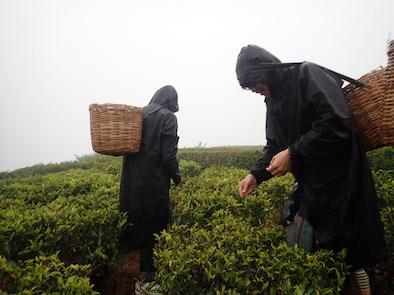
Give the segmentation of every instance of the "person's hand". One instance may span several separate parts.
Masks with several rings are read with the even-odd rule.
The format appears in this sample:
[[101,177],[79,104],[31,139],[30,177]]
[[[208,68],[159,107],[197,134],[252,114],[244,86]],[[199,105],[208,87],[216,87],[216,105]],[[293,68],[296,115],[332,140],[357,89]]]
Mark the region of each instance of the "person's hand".
[[254,189],[257,185],[257,181],[255,177],[251,174],[248,174],[239,184],[239,192],[241,197],[244,197],[250,194]]
[[291,161],[290,154],[288,149],[285,150],[280,152],[273,157],[271,161],[269,166],[265,169],[269,172],[274,176],[282,176],[286,174],[291,168]]

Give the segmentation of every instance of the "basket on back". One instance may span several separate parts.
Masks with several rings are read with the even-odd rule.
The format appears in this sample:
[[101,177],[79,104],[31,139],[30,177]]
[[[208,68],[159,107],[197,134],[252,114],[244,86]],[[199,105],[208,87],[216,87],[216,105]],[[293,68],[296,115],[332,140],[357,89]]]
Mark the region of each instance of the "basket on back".
[[90,116],[90,121],[91,139],[93,150],[98,153],[109,155],[122,155],[135,153],[139,151],[142,137],[142,110],[141,108],[120,104],[93,104],[89,106]]
[[359,80],[367,86],[358,88],[350,84],[344,88],[344,91],[358,127],[360,134],[361,143],[366,151],[389,145],[394,146],[394,123],[393,119],[394,111],[394,41],[390,41],[388,48],[388,64],[386,68],[381,68],[368,73],[357,80]]

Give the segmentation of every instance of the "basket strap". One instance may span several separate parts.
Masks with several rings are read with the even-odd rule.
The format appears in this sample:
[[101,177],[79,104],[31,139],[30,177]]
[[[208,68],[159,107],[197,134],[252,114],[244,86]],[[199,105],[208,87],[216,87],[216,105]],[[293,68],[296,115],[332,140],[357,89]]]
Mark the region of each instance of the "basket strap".
[[[301,65],[303,63],[301,62],[292,62],[288,63],[263,63],[256,65],[251,66],[255,69],[266,70],[275,69],[288,68]],[[366,85],[359,81],[344,75],[336,72],[325,67],[318,65],[321,68],[329,72],[330,73],[335,75],[342,80],[344,80],[352,84],[357,87],[362,87]]]
[[320,67],[324,69],[325,69],[333,74],[338,76],[341,79],[347,81],[357,87],[364,87],[365,85],[365,84],[359,81],[341,74],[334,71],[321,66]]

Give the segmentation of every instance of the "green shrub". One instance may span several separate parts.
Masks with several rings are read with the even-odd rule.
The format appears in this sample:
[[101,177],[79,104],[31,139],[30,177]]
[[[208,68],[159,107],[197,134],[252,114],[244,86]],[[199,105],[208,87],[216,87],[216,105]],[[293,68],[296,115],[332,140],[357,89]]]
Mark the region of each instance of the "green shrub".
[[391,256],[394,256],[394,206],[390,207],[386,207],[381,210],[381,215],[382,221],[384,225],[385,230],[385,234],[388,245],[388,248]]
[[269,223],[257,226],[252,226],[241,218],[235,217],[227,210],[218,210],[212,216],[210,221],[204,226],[173,225],[168,232],[161,232],[158,245],[155,249],[155,262],[158,269],[156,278],[166,294],[293,294],[337,294],[342,288],[346,271],[343,253],[336,258],[329,252],[321,252],[311,255],[298,248],[289,248],[284,243],[284,228]]
[[92,170],[72,169],[62,172],[44,175],[22,177],[4,180],[0,181],[0,202],[7,198],[12,199],[22,199],[26,205],[33,205],[49,203],[59,197],[72,197],[110,189],[118,186],[118,179],[110,175]]
[[294,182],[293,177],[289,174],[283,177],[278,178],[274,178],[260,185],[252,195],[247,198],[240,198],[239,193],[238,184],[244,177],[248,173],[247,170],[225,167],[212,167],[204,169],[202,173],[192,179],[188,179],[179,187],[173,189],[171,193],[171,198],[173,209],[173,220],[178,224],[183,224],[206,223],[214,212],[220,209],[229,209],[234,215],[249,219],[252,224],[258,224],[268,218],[272,218],[273,214],[278,214],[288,197]]
[[97,292],[93,291],[93,287],[87,276],[90,269],[90,265],[72,265],[66,266],[55,254],[51,256],[41,256],[24,262],[19,266],[6,260],[3,256],[0,256],[0,282],[6,283],[3,290],[12,294],[98,294]]
[[[159,244],[155,250],[156,264],[159,268],[157,280],[169,294],[337,294],[341,290],[346,269],[342,252],[338,257],[324,250],[310,255],[297,248],[290,248],[283,244],[284,231],[274,223],[295,181],[290,175],[272,179],[260,185],[252,195],[245,199],[239,197],[238,185],[261,152],[259,147],[217,148],[180,149],[178,155],[181,160],[180,167],[184,180],[181,186],[171,188],[171,200],[174,212],[172,226],[159,236]],[[11,279],[5,291],[28,294],[54,293],[79,294],[75,286],[83,290],[80,294],[92,294],[85,276],[86,270],[71,274],[63,263],[90,263],[94,265],[109,260],[119,252],[118,235],[125,222],[125,217],[118,211],[118,188],[122,158],[98,155],[79,157],[75,161],[56,164],[38,165],[0,174],[0,256],[0,283],[5,278]],[[393,152],[394,148],[382,148],[368,154],[373,170],[387,240],[392,256],[394,251]],[[51,281],[40,280],[40,276],[48,276],[64,284],[49,286]],[[57,253],[63,262],[55,258],[41,257]],[[25,283],[24,292],[17,288]],[[59,269],[59,273],[52,273],[54,268]]]
[[390,147],[386,146],[388,147],[382,147],[382,148],[371,151],[367,154],[370,161],[372,170],[394,170],[394,147]]
[[96,264],[109,259],[118,253],[118,237],[125,222],[125,216],[119,212],[118,197],[118,183],[112,175],[86,170],[70,170],[65,172],[49,174],[44,176],[34,176],[0,181],[0,190],[2,197],[0,201],[0,254],[12,260],[26,259],[33,258],[38,255],[46,255],[58,252],[61,258],[68,263],[91,263]]
[[198,175],[201,171],[201,167],[197,162],[193,161],[181,160],[179,163],[179,167],[180,173],[182,177],[190,177]]
[[58,163],[42,164],[38,164],[28,167],[17,169],[13,171],[4,172],[0,172],[0,180],[4,179],[24,177],[30,176],[45,175],[53,173],[63,172],[74,169],[81,169],[83,170],[92,169],[97,171],[119,176],[121,167],[121,163],[122,157],[116,157],[97,154],[93,154],[80,157],[77,156],[75,161],[69,161]]
[[337,257],[330,252],[324,251],[309,255],[299,248],[290,248],[284,245],[284,229],[275,223],[275,212],[279,212],[293,185],[294,180],[290,175],[272,179],[260,185],[253,195],[246,198],[239,198],[238,184],[248,172],[242,169],[222,167],[210,167],[201,172],[198,176],[189,179],[180,187],[173,189],[172,198],[174,207],[173,224],[167,232],[163,232],[159,237],[159,243],[155,250],[156,264],[159,270],[156,278],[167,294],[338,294],[343,286],[346,269],[343,252]]
[[274,206],[280,208],[282,207],[284,203],[289,197],[295,181],[292,175],[289,173],[284,176],[280,177],[273,177],[268,181],[261,183],[257,191],[260,192],[264,192],[268,197]]
[[271,217],[271,204],[267,198],[261,197],[251,197],[244,199],[223,194],[215,194],[207,192],[197,192],[192,195],[181,193],[177,193],[173,210],[173,222],[176,224],[181,224],[190,226],[197,225],[203,226],[210,221],[213,214],[217,211],[224,209],[229,211],[235,216],[248,220],[253,225],[261,224]]
[[238,187],[239,183],[245,175],[246,171],[242,169],[238,169],[226,167],[210,167],[205,169],[198,175],[184,182],[176,191],[181,191],[187,194],[192,195],[199,192],[207,192],[217,194],[224,194],[232,196],[239,196]]
[[373,171],[373,176],[380,206],[383,208],[389,206],[394,207],[394,170],[375,170],[377,171]]
[[[229,146],[227,147],[199,148],[182,148],[178,150],[178,159],[183,160],[195,161],[203,168],[214,166],[222,166],[235,167],[245,169],[250,169],[261,153],[264,146]],[[39,164],[7,172],[0,172],[0,180],[8,178],[23,177],[34,175],[43,175],[51,173],[55,173],[72,169],[92,169],[117,176],[119,176],[121,168],[122,157],[116,157],[97,154],[92,154],[79,157],[77,156],[75,161],[68,161],[59,163]],[[367,153],[373,170],[394,170],[394,147],[384,147]]]
[[200,164],[202,168],[205,168],[215,166],[223,166],[240,168],[245,169],[250,169],[253,164],[258,158],[262,151],[262,147],[256,146],[247,147],[246,145],[242,147],[226,147],[204,148],[191,148],[179,149],[178,154],[178,158],[181,160],[185,160],[194,161]]
[[116,255],[118,247],[118,237],[126,218],[119,212],[117,200],[99,195],[88,195],[72,200],[62,197],[44,206],[36,208],[26,208],[22,211],[18,208],[0,212],[0,254],[14,260],[32,258],[38,255],[51,254],[59,251],[59,255],[67,262],[90,263],[98,263]]

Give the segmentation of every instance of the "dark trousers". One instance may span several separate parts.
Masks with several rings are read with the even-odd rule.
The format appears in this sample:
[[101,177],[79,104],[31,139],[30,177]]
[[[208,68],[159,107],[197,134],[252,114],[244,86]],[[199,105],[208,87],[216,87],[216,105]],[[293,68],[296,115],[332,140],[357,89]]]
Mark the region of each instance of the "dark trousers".
[[140,250],[140,272],[148,272],[152,273],[155,272],[154,264],[153,263],[153,246],[149,247],[147,247]]

